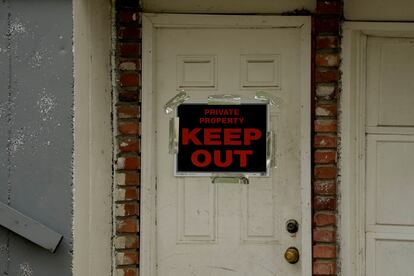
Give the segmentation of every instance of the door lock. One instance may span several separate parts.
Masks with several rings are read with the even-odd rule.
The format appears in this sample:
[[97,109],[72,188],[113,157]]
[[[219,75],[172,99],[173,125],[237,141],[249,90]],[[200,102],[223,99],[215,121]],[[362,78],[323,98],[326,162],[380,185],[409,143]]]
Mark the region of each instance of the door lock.
[[299,252],[297,248],[293,247],[289,247],[285,252],[284,256],[287,262],[291,263],[289,264],[294,264],[298,262],[299,260]]
[[287,232],[290,232],[288,233],[294,234],[294,233],[298,232],[299,227],[299,223],[294,219],[291,219],[286,222],[286,228]]

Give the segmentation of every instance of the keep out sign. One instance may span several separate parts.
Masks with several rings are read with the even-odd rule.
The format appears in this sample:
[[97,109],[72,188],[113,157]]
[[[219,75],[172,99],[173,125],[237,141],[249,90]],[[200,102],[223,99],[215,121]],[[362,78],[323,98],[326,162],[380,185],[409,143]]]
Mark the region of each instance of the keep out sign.
[[266,163],[267,108],[266,104],[217,105],[197,104],[183,104],[178,106],[177,113],[179,120],[179,149],[176,162],[177,175],[208,173],[236,173],[265,174],[267,170]]

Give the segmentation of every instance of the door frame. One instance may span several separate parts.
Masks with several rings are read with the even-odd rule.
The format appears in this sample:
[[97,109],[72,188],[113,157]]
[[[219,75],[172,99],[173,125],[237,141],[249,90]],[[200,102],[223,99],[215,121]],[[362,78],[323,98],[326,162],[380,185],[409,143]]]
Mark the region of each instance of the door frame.
[[355,21],[343,23],[342,56],[341,70],[342,74],[342,91],[340,101],[340,127],[339,132],[341,140],[341,147],[339,147],[339,168],[341,177],[339,186],[341,198],[339,205],[340,220],[339,227],[341,255],[340,259],[342,274],[347,275],[365,276],[365,199],[366,195],[365,188],[365,166],[366,162],[365,155],[365,118],[366,56],[367,36],[403,36],[408,33],[414,36],[414,23],[376,22],[359,22]]
[[112,80],[111,75],[112,55],[112,23],[114,10],[107,0],[73,0],[73,14],[74,94],[74,117],[73,126],[74,130],[73,163],[73,248],[72,273],[76,276],[92,276],[97,275],[108,276],[112,274],[113,261],[112,246],[113,229],[112,224],[112,196],[113,138],[111,117],[112,107]]
[[300,43],[301,53],[300,77],[301,95],[301,173],[302,227],[302,253],[301,262],[303,275],[311,275],[312,271],[311,208],[311,160],[310,156],[311,132],[311,16],[264,16],[210,15],[172,14],[162,14],[144,13],[142,17],[142,69],[142,115],[141,126],[142,130],[141,141],[142,145],[141,186],[140,269],[141,275],[149,276],[156,275],[156,258],[157,254],[156,237],[156,185],[155,158],[154,154],[155,148],[155,99],[153,86],[154,82],[154,41],[157,28],[189,28],[193,27],[202,28],[243,28],[266,27],[270,28],[287,27],[300,29],[301,37]]

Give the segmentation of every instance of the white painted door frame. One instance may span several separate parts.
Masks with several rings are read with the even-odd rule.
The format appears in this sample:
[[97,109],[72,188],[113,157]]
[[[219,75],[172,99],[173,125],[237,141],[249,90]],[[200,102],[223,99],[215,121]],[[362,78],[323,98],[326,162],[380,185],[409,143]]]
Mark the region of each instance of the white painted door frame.
[[111,92],[112,88],[111,78],[112,26],[113,11],[109,1],[102,0],[74,0],[73,5],[74,24],[73,35],[74,73],[74,142],[73,165],[73,208],[74,212],[73,225],[73,276],[93,276],[97,275],[108,276],[112,274],[112,171],[113,158],[111,114],[112,108]]
[[353,22],[345,22],[343,26],[342,55],[342,84],[340,122],[340,133],[341,141],[339,166],[341,178],[340,183],[340,190],[341,200],[339,206],[340,218],[341,262],[342,276],[365,276],[365,161],[365,119],[366,53],[367,36],[403,36],[407,34],[414,35],[414,23]]
[[301,71],[299,79],[301,86],[301,119],[304,123],[301,132],[301,165],[302,235],[302,254],[301,259],[303,275],[312,275],[312,262],[311,251],[312,247],[311,234],[311,194],[310,131],[310,112],[311,40],[311,17],[293,16],[286,17],[280,16],[238,16],[159,14],[144,14],[142,19],[143,29],[143,48],[142,99],[142,140],[141,200],[141,221],[140,274],[144,276],[156,276],[156,193],[155,189],[156,185],[155,160],[154,154],[155,150],[155,138],[154,93],[157,93],[153,89],[154,39],[157,29],[162,28],[186,27],[211,28],[239,28],[266,27],[271,28],[284,27],[299,28],[301,33]]

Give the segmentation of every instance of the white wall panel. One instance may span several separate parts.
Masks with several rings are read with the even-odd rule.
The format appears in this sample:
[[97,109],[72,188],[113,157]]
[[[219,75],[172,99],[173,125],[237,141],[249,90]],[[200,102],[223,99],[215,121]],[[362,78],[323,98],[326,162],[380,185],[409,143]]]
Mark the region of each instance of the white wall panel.
[[344,11],[346,20],[356,20],[379,21],[414,21],[414,2],[411,0],[395,0],[391,1],[387,0],[345,0],[344,3]]

